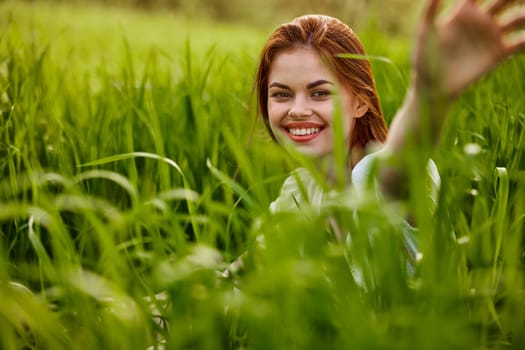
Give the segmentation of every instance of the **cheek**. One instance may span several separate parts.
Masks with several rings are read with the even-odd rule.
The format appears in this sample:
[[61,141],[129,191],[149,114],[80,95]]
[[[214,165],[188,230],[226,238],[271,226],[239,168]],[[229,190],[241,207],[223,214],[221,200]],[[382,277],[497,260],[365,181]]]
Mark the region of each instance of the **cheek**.
[[279,125],[280,122],[282,118],[283,113],[282,110],[284,108],[279,108],[279,105],[278,105],[270,103],[268,105],[268,116],[270,124],[273,127]]
[[345,129],[346,133],[345,133],[348,140],[351,138],[352,132],[355,126],[355,123],[356,119],[350,116],[349,115],[346,119],[345,124],[346,122]]
[[352,132],[355,126],[355,118],[354,118],[348,114],[345,114],[343,117],[342,123],[343,131],[342,129],[344,140],[349,143],[352,136]]
[[281,119],[281,114],[278,108],[274,105],[270,103],[268,105],[268,119],[270,128],[274,136],[278,137],[278,132]]
[[348,123],[348,125],[345,130],[345,133],[347,144],[352,145],[354,142],[353,137],[355,136],[354,131],[356,127],[357,118],[348,117],[347,125]]
[[349,96],[345,94],[342,99],[342,104],[344,116],[345,116],[344,121],[345,135],[349,140],[356,123],[356,120],[355,116],[357,112],[354,105],[354,99]]

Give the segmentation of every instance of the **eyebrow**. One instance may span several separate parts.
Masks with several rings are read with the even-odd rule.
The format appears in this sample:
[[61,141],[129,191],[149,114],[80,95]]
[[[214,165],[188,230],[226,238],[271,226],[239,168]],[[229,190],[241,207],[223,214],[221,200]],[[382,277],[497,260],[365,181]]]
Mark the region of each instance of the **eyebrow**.
[[[324,84],[329,84],[334,85],[334,83],[330,81],[326,80],[318,80],[311,83],[307,84],[307,89],[311,89]],[[278,82],[274,82],[269,85],[269,88],[275,87],[285,89],[290,89],[289,86],[286,85]]]

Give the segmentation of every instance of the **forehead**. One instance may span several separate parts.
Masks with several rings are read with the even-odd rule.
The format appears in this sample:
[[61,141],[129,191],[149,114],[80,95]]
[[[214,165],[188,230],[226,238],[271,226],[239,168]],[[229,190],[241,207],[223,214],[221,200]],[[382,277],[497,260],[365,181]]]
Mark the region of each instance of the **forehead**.
[[272,82],[291,83],[296,82],[296,83],[316,81],[322,79],[335,82],[336,80],[335,76],[326,63],[315,50],[307,47],[293,47],[295,48],[286,49],[276,54],[270,66],[269,80],[270,85]]

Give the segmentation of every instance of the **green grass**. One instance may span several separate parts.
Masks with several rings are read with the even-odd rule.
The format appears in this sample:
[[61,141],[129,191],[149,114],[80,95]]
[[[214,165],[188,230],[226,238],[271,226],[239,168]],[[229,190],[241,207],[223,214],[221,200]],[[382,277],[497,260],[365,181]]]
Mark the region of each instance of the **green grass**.
[[[381,204],[370,198],[342,197],[316,213],[269,215],[267,209],[293,163],[270,141],[256,115],[252,91],[256,60],[268,30],[190,22],[173,15],[115,11],[100,8],[17,4],[0,3],[0,310],[0,349],[37,348],[42,349],[144,349],[164,339],[166,348],[314,349],[318,348],[459,349],[521,349],[525,344],[525,292],[523,240],[525,231],[525,110],[524,57],[514,58],[467,92],[454,107],[439,148],[432,156],[440,168],[442,183],[435,218],[429,217],[424,194],[416,191],[420,181],[413,181],[413,196],[405,203]],[[402,99],[406,87],[408,39],[390,38],[370,28],[360,34],[371,55],[388,57],[398,67],[379,61],[373,62],[384,109],[389,121]],[[396,212],[412,211],[418,222],[418,236],[423,255],[415,276],[410,276],[398,257],[403,248]],[[352,247],[331,240],[326,218],[335,216],[343,229],[352,232]],[[365,292],[351,278],[351,264],[362,264],[370,289]],[[227,277],[217,275],[245,251],[244,269]],[[256,240],[264,234],[264,249]],[[371,230],[377,239],[369,240]]]

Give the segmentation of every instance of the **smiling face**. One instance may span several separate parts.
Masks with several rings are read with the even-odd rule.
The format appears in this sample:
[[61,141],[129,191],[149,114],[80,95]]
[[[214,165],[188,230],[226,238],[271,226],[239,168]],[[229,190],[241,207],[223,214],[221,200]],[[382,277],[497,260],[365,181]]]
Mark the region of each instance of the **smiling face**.
[[[350,139],[356,118],[363,116],[368,109],[367,105],[347,89],[339,87],[338,80],[316,51],[307,47],[294,47],[278,53],[271,64],[268,80],[268,116],[270,127],[277,140],[282,142],[283,138],[289,139],[301,153],[312,156],[319,157],[331,154],[333,149],[335,104],[339,99],[342,103],[343,130],[345,142],[349,149],[351,143]],[[335,98],[340,91],[342,93],[340,99]]]

